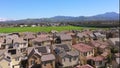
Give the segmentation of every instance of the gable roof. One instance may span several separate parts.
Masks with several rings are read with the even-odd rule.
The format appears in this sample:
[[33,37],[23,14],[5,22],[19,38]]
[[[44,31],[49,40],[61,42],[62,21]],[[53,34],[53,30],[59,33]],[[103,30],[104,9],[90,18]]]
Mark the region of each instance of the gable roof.
[[15,39],[14,39],[13,43],[27,43],[27,41],[26,41],[22,38],[17,38]]
[[58,48],[62,48],[66,51],[72,50],[71,49],[71,48],[69,45],[65,44],[55,44],[54,46],[53,44],[53,49]]
[[48,54],[46,55],[42,55],[41,60],[42,61],[46,61],[55,60],[55,56],[52,54]]
[[72,47],[80,51],[81,52],[88,52],[93,50],[94,48],[88,45],[83,43],[79,43],[79,44],[72,45]]
[[26,34],[26,36],[25,34],[23,38],[26,39],[34,39],[35,37],[35,35],[31,34]]
[[80,53],[76,50],[72,51],[67,52],[67,55],[74,57],[74,56],[78,56],[79,54]]
[[50,41],[52,40],[48,37],[38,37],[36,38],[31,41],[36,42],[42,42],[46,41]]
[[30,57],[35,54],[39,55],[40,56],[44,55],[45,54],[49,54],[50,53],[50,49],[49,46],[38,46],[40,47],[35,47],[29,52],[28,57]]
[[106,58],[100,55],[98,56],[93,57],[95,56],[93,56],[87,57],[87,60],[99,61],[102,61]]
[[59,37],[62,38],[60,39],[64,41],[65,40],[72,40],[72,39],[71,35],[68,35],[63,33],[59,33],[55,35]]

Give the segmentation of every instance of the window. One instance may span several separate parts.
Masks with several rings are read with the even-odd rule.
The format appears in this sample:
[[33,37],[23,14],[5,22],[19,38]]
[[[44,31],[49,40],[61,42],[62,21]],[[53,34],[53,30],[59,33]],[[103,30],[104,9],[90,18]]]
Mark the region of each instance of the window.
[[7,56],[8,59],[11,59],[9,58],[11,57]]

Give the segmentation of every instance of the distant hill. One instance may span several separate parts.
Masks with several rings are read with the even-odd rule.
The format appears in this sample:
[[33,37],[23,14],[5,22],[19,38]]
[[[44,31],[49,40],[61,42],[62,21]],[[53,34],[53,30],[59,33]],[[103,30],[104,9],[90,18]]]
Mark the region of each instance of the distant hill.
[[115,20],[119,20],[119,13],[112,12],[108,12],[106,13],[92,16],[86,16],[88,17],[84,16],[75,17],[69,16],[57,16],[49,18],[45,18],[35,19],[27,19],[12,21],[4,21],[4,23],[43,23],[56,22],[75,22],[88,21],[108,21]]

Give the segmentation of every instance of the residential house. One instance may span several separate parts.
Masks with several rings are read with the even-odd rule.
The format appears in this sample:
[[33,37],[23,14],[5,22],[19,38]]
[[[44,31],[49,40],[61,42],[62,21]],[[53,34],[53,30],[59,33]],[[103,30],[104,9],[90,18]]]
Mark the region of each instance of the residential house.
[[27,52],[28,42],[29,41],[27,41],[22,38],[17,38],[13,40],[13,44],[14,48],[16,48],[22,53],[26,53]]
[[93,32],[93,34],[96,38],[98,40],[106,40],[106,35],[104,34],[99,33],[101,32]]
[[94,47],[92,47],[88,45],[83,43],[79,43],[79,44],[72,45],[73,49],[78,50],[80,54],[79,59],[80,57],[80,61],[82,65],[86,64],[87,59],[86,58],[90,56],[94,56]]
[[94,67],[97,68],[103,68],[101,67],[105,68],[106,66],[107,61],[103,56],[99,55],[100,56],[93,56],[87,57],[87,64],[89,64]]
[[76,32],[74,30],[73,32],[69,32],[65,34],[72,36],[70,37],[72,37],[72,45],[77,43],[76,40],[77,40],[76,37]]
[[110,53],[110,47],[107,41],[94,40],[92,40],[91,42],[90,40],[90,45],[94,47],[95,51],[95,54],[103,54],[101,53],[106,52]]
[[31,51],[30,53],[29,51],[28,58],[28,68],[54,68],[55,66],[55,56],[51,53],[50,46],[40,46],[38,47],[34,47]]
[[77,43],[84,42],[88,42],[89,41],[89,37],[88,34],[84,33],[78,33],[76,37],[77,39]]
[[20,68],[20,64],[22,56],[22,52],[21,54],[17,49],[5,49],[1,51],[0,52],[0,66],[3,68]]
[[52,43],[52,38],[49,37],[45,35],[38,35],[40,36],[36,36],[38,37],[32,40],[33,45],[32,43],[32,45],[38,46],[39,44],[39,46],[46,45],[51,45]]
[[23,56],[21,52],[20,52],[16,49],[12,49],[8,50],[7,54],[8,52],[11,56],[11,62],[12,68],[20,68],[20,63]]
[[9,54],[5,53],[6,50],[0,50],[0,68],[12,68],[11,59],[9,58],[11,58]]
[[113,47],[119,50],[120,44],[120,42],[119,38],[109,38],[108,41],[109,44]]
[[75,66],[79,64],[79,57],[78,59],[79,55],[79,52],[76,50],[71,50],[71,46],[70,46],[66,44],[55,44],[57,45],[53,45],[54,55],[55,53],[56,59],[56,63],[57,67],[55,68],[70,68]]
[[72,45],[72,37],[69,35],[65,34],[61,33],[63,34],[56,34],[56,36],[55,43],[60,44],[65,44]]

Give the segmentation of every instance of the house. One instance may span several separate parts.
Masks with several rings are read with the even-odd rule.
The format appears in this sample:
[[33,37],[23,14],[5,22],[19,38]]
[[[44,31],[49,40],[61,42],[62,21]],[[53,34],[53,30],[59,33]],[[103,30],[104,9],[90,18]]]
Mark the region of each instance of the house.
[[90,40],[97,40],[96,36],[92,33],[90,33],[89,36]]
[[81,66],[79,65],[73,68],[94,68],[94,67],[88,64],[84,65]]
[[7,49],[3,49],[5,50],[0,51],[0,66],[3,68],[20,68],[20,64],[22,56],[22,55],[17,49],[13,49],[9,50]]
[[79,44],[72,45],[73,49],[78,50],[80,54],[80,56],[79,56],[81,64],[86,64],[86,58],[90,56],[94,56],[94,47],[92,47],[88,45],[83,43],[79,43]]
[[65,44],[72,45],[72,37],[69,35],[67,35],[62,33],[60,34],[56,34],[56,36],[55,43],[60,44]]
[[45,35],[38,35],[40,36],[36,36],[38,37],[32,40],[32,42],[33,44],[31,45],[35,45],[37,46],[40,45],[38,46],[45,45],[51,45],[53,43],[51,42],[52,40],[53,39]]
[[23,38],[23,39],[28,41],[32,39],[36,38],[36,34],[32,32],[23,32],[19,33],[21,35],[19,36]]
[[55,66],[55,56],[52,54],[49,46],[40,46],[38,47],[34,47],[28,55],[28,68],[54,68]]
[[9,53],[11,57],[11,62],[12,68],[20,68],[20,64],[22,57],[23,56],[21,52],[18,51],[20,50],[15,49],[11,49],[6,52]]
[[2,45],[3,48],[8,49],[12,49],[16,48],[20,51],[23,52],[25,52],[27,47],[28,47],[28,41],[27,41],[22,38],[16,38],[14,39],[9,38],[5,39],[4,43]]
[[93,56],[87,57],[87,64],[88,64],[96,68],[101,68],[101,67],[105,68],[106,66],[107,61],[103,56],[99,55],[100,56]]
[[88,42],[89,41],[89,37],[88,34],[84,33],[78,33],[76,39],[77,37],[77,43],[84,42]]
[[93,32],[93,34],[96,38],[98,40],[106,40],[106,35],[104,34],[99,33],[101,32]]
[[46,54],[48,55],[43,55],[41,58],[41,60],[42,68],[55,68],[55,56],[52,54]]
[[21,53],[26,53],[26,52],[28,45],[28,41],[27,41],[22,38],[17,38],[13,40],[13,44],[14,48],[18,48],[16,49],[20,50]]
[[29,41],[30,40],[35,38],[36,36],[32,34],[25,34],[23,37],[24,39]]
[[120,42],[119,38],[109,38],[108,41],[109,44],[113,47],[119,50],[120,44]]
[[55,44],[57,45],[53,45],[54,55],[55,53],[56,59],[56,63],[57,67],[55,68],[67,68],[65,67],[69,68],[73,67],[79,64],[79,57],[78,59],[79,55],[79,52],[76,50],[71,50],[71,47],[69,45],[65,44]]
[[13,39],[9,38],[7,38],[4,40],[4,44],[2,46],[3,48],[8,49],[13,48]]
[[76,44],[77,43],[76,40],[77,40],[76,37],[76,32],[74,30],[73,32],[69,32],[65,34],[72,36],[70,37],[72,37],[72,44]]
[[[108,42],[106,41],[94,40],[92,40],[92,42],[91,40],[89,44],[95,48],[95,53],[99,54],[103,53],[101,52],[106,52],[110,53],[110,47]],[[98,53],[98,52],[99,52],[100,53]]]
[[9,55],[6,53],[4,52],[7,50],[0,50],[0,68],[12,68],[12,66],[11,62],[10,55]]

